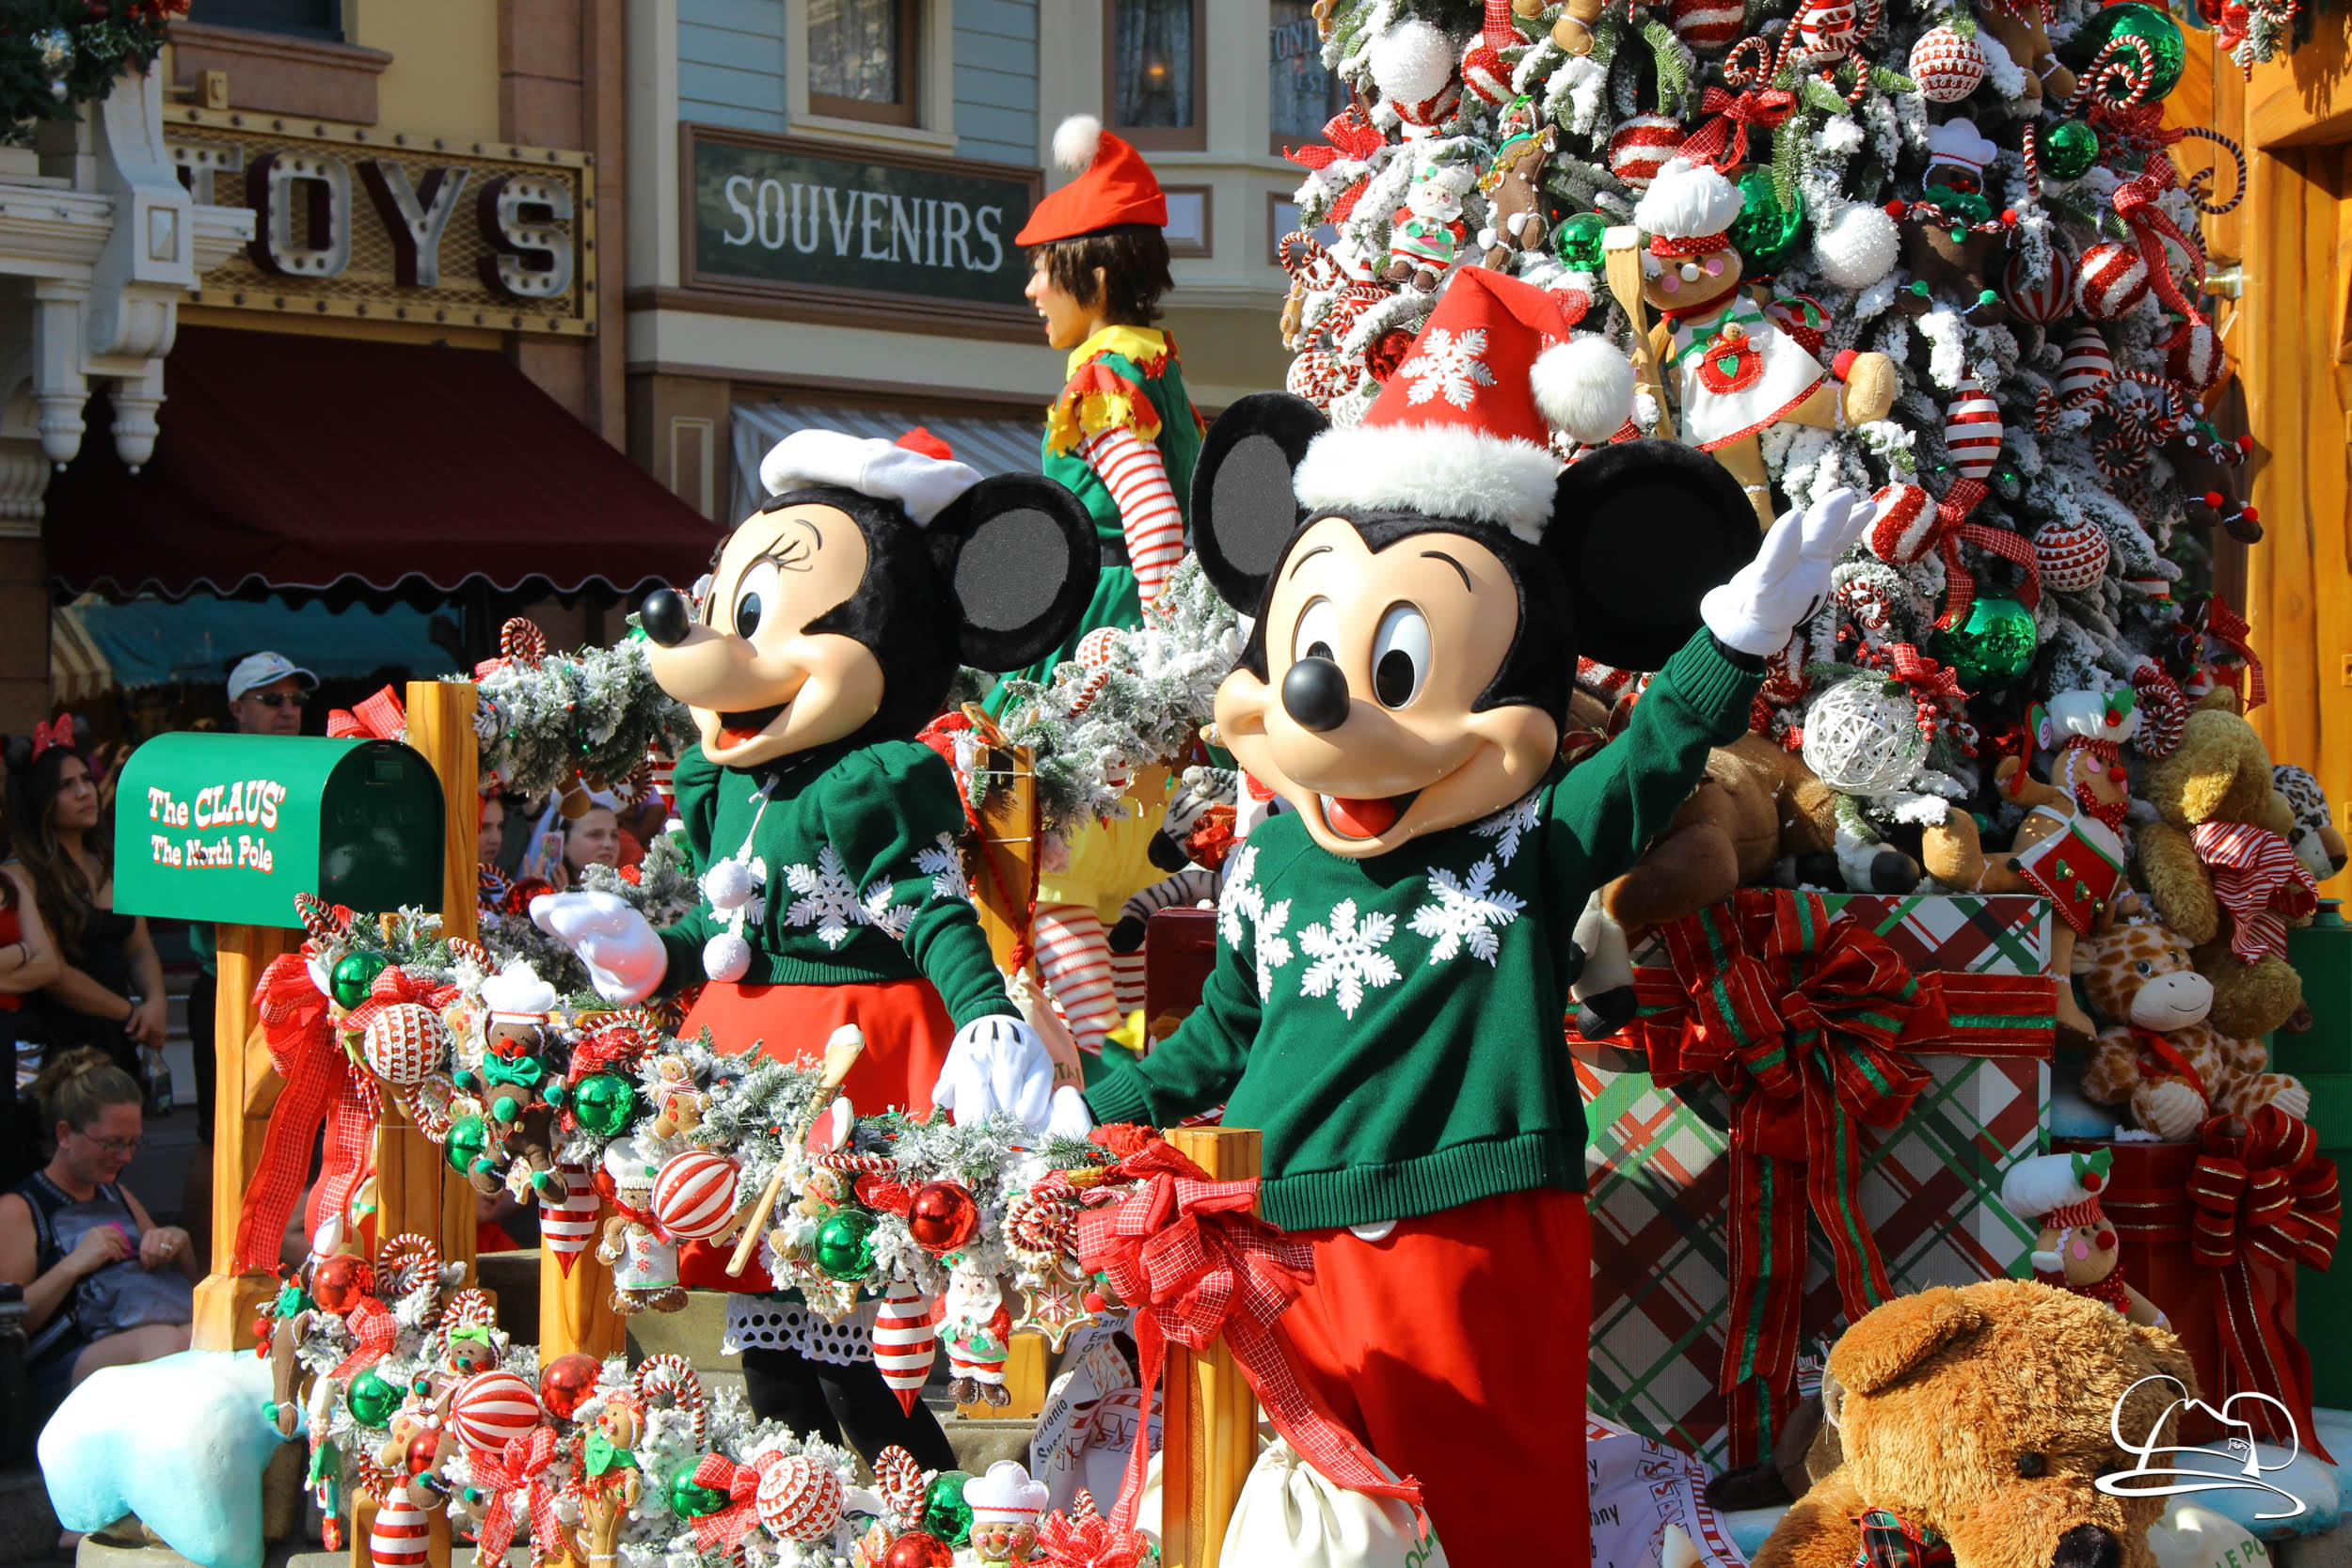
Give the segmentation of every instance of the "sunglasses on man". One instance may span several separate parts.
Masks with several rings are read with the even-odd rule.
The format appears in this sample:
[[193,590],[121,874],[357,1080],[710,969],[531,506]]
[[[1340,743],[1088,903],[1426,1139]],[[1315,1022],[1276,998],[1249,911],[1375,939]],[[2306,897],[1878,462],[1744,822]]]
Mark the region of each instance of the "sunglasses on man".
[[249,693],[247,700],[257,702],[273,710],[290,706],[299,709],[307,705],[307,694],[274,692]]

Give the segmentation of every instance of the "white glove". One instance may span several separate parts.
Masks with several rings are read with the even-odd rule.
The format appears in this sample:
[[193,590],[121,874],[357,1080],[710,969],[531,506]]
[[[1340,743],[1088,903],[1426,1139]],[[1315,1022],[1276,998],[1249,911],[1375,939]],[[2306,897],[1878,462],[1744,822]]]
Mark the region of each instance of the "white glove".
[[1714,637],[1728,648],[1757,657],[1769,657],[1786,646],[1792,630],[1815,614],[1830,594],[1832,570],[1871,520],[1871,509],[1843,486],[1801,511],[1793,510],[1781,515],[1768,531],[1755,558],[1727,581],[1709,591],[1701,601],[1702,619]]
[[641,913],[616,895],[601,892],[572,892],[539,895],[532,900],[529,911],[534,925],[570,948],[588,969],[596,991],[607,1002],[625,1006],[643,1001],[659,988],[666,973],[667,954],[658,935]]
[[1046,1131],[1051,1136],[1084,1140],[1097,1126],[1080,1090],[1066,1085],[1054,1092]]
[[958,1031],[931,1097],[935,1106],[952,1112],[960,1124],[973,1125],[1000,1111],[1012,1116],[1032,1131],[1046,1129],[1055,1111],[1054,1063],[1039,1035],[1029,1024],[1016,1018],[991,1016],[977,1019]]

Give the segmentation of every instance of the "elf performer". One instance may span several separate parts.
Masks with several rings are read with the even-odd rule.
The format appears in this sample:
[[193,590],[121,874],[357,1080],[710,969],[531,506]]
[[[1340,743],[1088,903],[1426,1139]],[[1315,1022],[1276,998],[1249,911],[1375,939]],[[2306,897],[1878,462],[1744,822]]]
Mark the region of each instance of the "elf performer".
[[[1415,1476],[1449,1560],[1465,1564],[1587,1560],[1584,1443],[1590,1260],[1581,1103],[1561,1037],[1578,955],[1571,932],[1592,889],[1627,869],[1696,784],[1708,749],[1742,735],[1766,660],[1827,595],[1831,569],[1869,517],[1843,490],[1777,520],[1760,543],[1740,484],[1710,458],[1675,442],[1622,442],[1560,471],[1551,429],[1604,441],[1631,404],[1630,368],[1603,340],[1571,332],[1553,294],[1483,268],[1457,272],[1410,352],[1359,427],[1337,431],[1296,397],[1253,394],[1226,411],[1205,442],[1193,498],[1193,545],[1225,599],[1255,616],[1250,642],[1215,704],[1222,744],[1296,809],[1262,823],[1236,855],[1219,902],[1218,953],[1200,1007],[1149,1056],[1089,1085],[1084,1102],[1098,1121],[1168,1124],[1225,1101],[1227,1123],[1263,1132],[1262,1217],[1311,1244],[1314,1279],[1272,1326],[1312,1391],[1395,1472]],[[1559,760],[1562,727],[1579,653],[1613,667],[1658,671],[1620,736],[1570,768]],[[948,1085],[959,1117],[987,1108],[977,1062],[960,1062]]]
[[[1203,426],[1185,390],[1173,338],[1152,325],[1171,281],[1166,239],[1167,201],[1141,154],[1090,116],[1065,119],[1054,137],[1055,157],[1077,177],[1039,203],[1014,242],[1027,247],[1033,273],[1025,292],[1042,319],[1050,346],[1069,352],[1067,385],[1046,414],[1041,470],[1077,496],[1094,521],[1102,565],[1093,594],[1068,642],[1020,677],[1046,681],[1057,664],[1074,659],[1079,638],[1101,627],[1136,628],[1184,554],[1186,499]],[[1047,852],[1033,927],[1040,969],[1091,1073],[1107,1035],[1142,1002],[1142,954],[1114,955],[1104,935],[1126,899],[1165,874],[1146,857],[1168,795],[1168,780],[1156,762],[1137,776],[1126,818],[1085,828]]]

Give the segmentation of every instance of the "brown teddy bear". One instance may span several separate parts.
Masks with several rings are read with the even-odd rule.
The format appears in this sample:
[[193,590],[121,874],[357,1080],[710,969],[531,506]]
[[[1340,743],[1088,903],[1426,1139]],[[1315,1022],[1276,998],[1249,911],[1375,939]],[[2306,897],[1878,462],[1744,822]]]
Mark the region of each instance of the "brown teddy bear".
[[2253,1040],[2287,1023],[2302,1006],[2300,978],[2284,957],[2287,927],[2307,923],[2316,907],[2315,883],[2292,848],[2296,827],[2292,807],[2275,787],[2272,762],[2258,734],[2235,709],[2235,694],[2217,689],[2187,719],[2178,749],[2146,771],[2141,791],[2162,818],[2142,828],[2137,841],[2139,882],[2164,921],[2196,947],[2197,969],[2215,985],[2209,1022],[2225,1037]]
[[[1895,1546],[1906,1530],[1923,1544],[1922,1563],[1943,1547],[1954,1568],[2153,1568],[2146,1534],[2165,1507],[2160,1497],[2118,1497],[2096,1490],[2096,1478],[2132,1463],[2118,1448],[2110,1425],[2122,1404],[2121,1431],[2140,1439],[2195,1387],[2190,1361],[2169,1330],[2137,1325],[2098,1301],[2034,1282],[1997,1280],[1957,1289],[1938,1287],[1880,1306],[1854,1323],[1833,1348],[1825,1380],[1825,1418],[1836,1427],[1842,1462],[1791,1507],[1755,1558],[1756,1568],[1851,1568],[1858,1561],[1900,1561],[1904,1554],[1865,1556],[1866,1545]],[[2160,1374],[2179,1381],[2137,1386]]]

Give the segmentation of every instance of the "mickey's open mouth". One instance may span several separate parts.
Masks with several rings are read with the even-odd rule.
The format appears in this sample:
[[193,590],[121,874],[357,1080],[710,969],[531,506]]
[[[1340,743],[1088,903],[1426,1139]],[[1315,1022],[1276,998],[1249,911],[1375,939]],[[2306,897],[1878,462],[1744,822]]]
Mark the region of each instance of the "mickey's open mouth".
[[730,747],[741,745],[760,737],[789,704],[780,703],[760,709],[720,713],[719,738],[722,744]]
[[1326,823],[1337,836],[1353,839],[1372,839],[1388,832],[1410,808],[1421,791],[1416,790],[1393,797],[1359,799],[1319,795],[1318,800]]

